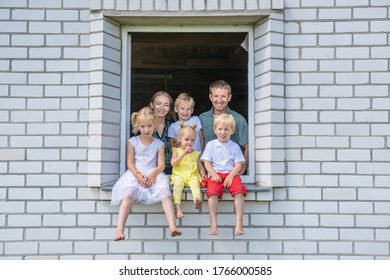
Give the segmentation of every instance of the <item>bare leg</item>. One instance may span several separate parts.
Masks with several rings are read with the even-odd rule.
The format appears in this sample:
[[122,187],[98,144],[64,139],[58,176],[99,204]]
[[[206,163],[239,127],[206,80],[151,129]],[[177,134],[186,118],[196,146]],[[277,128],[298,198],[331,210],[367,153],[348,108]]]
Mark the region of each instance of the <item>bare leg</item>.
[[124,230],[125,223],[131,210],[133,202],[134,202],[133,198],[129,196],[125,196],[122,201],[119,209],[117,225],[115,237],[115,241],[121,240],[125,239]]
[[234,201],[236,213],[236,224],[235,235],[242,235],[244,234],[243,225],[243,219],[244,201],[244,195],[241,193],[234,195]]
[[184,216],[184,215],[181,209],[181,205],[179,204],[175,204],[174,207],[175,205],[176,218],[179,219],[183,218]]
[[176,236],[181,235],[181,233],[177,228],[175,222],[175,214],[173,202],[172,203],[171,197],[168,197],[163,200],[162,201],[162,206],[167,219],[171,234],[172,237]]
[[218,196],[216,195],[211,195],[208,199],[208,204],[210,219],[210,227],[209,234],[212,235],[218,235],[217,220],[217,214],[218,200]]
[[202,202],[200,190],[200,186],[199,181],[191,181],[189,184],[193,198],[194,204],[194,208],[197,209],[201,208],[202,204]]

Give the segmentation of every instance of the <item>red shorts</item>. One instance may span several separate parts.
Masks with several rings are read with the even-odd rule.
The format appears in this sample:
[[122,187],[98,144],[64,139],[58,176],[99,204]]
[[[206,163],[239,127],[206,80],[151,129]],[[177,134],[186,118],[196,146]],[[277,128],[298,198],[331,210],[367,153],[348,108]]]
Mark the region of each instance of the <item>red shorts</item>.
[[[207,182],[207,189],[206,194],[208,198],[212,195],[217,195],[219,199],[221,198],[224,192],[225,188],[223,185],[223,183],[225,179],[228,175],[228,173],[216,173],[222,178],[221,182],[216,182],[212,181],[210,176]],[[230,187],[228,189],[232,196],[234,196],[239,193],[241,193],[245,196],[246,196],[248,189],[242,184],[241,179],[239,176],[235,176]]]

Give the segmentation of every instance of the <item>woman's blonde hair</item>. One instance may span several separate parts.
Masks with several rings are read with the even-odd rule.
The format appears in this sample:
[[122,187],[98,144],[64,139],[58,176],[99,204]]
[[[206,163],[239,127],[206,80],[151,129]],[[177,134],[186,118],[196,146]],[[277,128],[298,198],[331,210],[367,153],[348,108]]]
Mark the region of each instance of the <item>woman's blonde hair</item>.
[[175,100],[175,101],[174,105],[176,109],[177,108],[179,107],[181,102],[186,102],[190,103],[190,105],[193,109],[195,106],[195,102],[194,100],[189,94],[185,93],[181,93]]
[[139,130],[139,124],[146,120],[151,120],[154,124],[156,128],[157,123],[157,119],[156,116],[153,111],[150,107],[145,107],[140,110],[131,114],[131,123],[133,128],[132,131],[135,134],[137,134]]
[[233,115],[224,113],[219,115],[214,119],[214,130],[218,124],[222,124],[229,125],[232,129],[234,133],[236,125]]

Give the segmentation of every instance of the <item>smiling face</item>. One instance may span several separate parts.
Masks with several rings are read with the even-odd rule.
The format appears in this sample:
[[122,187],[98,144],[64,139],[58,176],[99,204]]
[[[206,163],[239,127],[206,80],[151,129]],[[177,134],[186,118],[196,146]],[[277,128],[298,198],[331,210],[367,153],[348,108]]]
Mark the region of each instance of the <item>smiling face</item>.
[[228,89],[224,88],[212,88],[209,97],[214,109],[214,115],[218,115],[225,112],[227,109],[228,103],[231,99],[231,94]]
[[169,112],[171,107],[171,103],[170,99],[167,96],[161,95],[155,98],[151,104],[151,107],[155,113],[157,117],[161,118],[165,118],[168,113]]
[[175,111],[178,115],[179,121],[183,121],[184,122],[189,120],[194,110],[193,106],[190,102],[182,101],[176,106],[175,107]]

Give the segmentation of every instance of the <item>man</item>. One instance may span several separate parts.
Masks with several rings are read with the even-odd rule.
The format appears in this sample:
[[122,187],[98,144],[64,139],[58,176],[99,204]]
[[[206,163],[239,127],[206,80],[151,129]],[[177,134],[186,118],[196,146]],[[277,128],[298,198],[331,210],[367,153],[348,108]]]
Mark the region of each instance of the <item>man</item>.
[[227,106],[232,97],[231,92],[231,88],[229,84],[225,81],[221,80],[217,80],[210,85],[209,90],[209,97],[211,102],[213,106],[210,111],[206,111],[199,116],[202,126],[204,137],[204,145],[206,145],[210,140],[217,139],[216,135],[213,128],[214,118],[215,117],[223,113],[230,114],[233,116],[236,123],[236,128],[234,133],[231,137],[231,140],[237,143],[241,148],[244,154],[245,162],[242,166],[239,175],[244,174],[247,168],[248,164],[248,125],[244,117],[238,113],[232,110]]

